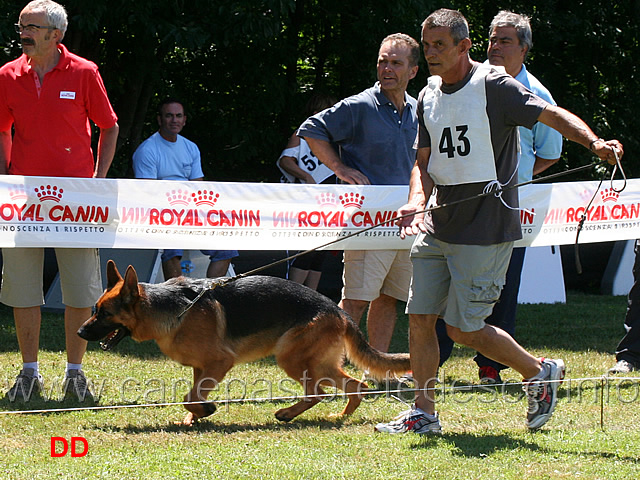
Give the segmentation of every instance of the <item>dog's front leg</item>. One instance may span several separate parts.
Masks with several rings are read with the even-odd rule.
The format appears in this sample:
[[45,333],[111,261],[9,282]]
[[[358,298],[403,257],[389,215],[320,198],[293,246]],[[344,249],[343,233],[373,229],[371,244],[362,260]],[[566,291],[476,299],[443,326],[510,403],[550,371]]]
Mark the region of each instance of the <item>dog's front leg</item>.
[[[213,414],[216,410],[215,404],[211,402],[206,402],[209,393],[217,388],[219,382],[231,367],[232,363],[227,366],[225,362],[221,362],[213,368],[207,369],[202,369],[194,367],[194,383],[190,392],[185,395],[184,402],[190,402],[184,406],[189,412],[184,419],[182,425],[191,426],[199,419]],[[203,402],[201,403],[190,403],[192,402]]]

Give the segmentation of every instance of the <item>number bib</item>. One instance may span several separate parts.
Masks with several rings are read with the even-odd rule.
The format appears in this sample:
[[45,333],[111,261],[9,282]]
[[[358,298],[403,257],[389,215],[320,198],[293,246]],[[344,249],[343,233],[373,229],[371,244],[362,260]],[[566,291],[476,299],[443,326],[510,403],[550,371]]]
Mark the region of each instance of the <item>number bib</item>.
[[325,165],[313,154],[306,141],[301,138],[299,146],[285,149],[281,154],[277,162],[277,166],[281,171],[283,175],[281,179],[281,183],[296,183],[297,179],[292,175],[284,170],[280,165],[280,159],[284,156],[289,156],[297,159],[298,166],[303,170],[309,173],[318,185],[335,173]]
[[459,90],[451,94],[443,93],[441,89],[442,79],[438,76],[431,76],[428,80],[423,101],[424,113],[424,122],[431,138],[431,152],[428,167],[428,173],[437,185],[453,185],[493,181],[497,179],[495,160],[491,138],[489,119],[486,110],[487,106],[485,84],[485,78],[492,68],[480,65],[467,84]]

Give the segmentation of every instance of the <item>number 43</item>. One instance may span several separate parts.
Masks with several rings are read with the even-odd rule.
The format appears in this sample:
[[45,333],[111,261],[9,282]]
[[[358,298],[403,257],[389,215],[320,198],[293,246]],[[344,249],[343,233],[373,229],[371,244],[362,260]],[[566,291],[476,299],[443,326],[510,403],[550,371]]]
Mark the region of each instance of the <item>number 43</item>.
[[465,156],[469,155],[471,148],[470,141],[465,135],[468,130],[468,125],[461,125],[454,128],[458,134],[456,145],[454,142],[451,127],[444,127],[439,144],[439,153],[446,154],[448,158],[453,158],[456,152],[461,156]]

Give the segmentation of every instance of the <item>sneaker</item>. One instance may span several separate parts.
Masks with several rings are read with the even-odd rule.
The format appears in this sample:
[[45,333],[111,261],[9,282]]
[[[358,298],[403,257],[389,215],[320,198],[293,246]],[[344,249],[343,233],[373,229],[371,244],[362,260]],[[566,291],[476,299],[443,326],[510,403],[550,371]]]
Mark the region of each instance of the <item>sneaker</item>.
[[499,371],[495,368],[491,366],[481,366],[478,373],[481,384],[486,385],[499,385],[504,383],[500,376]]
[[71,369],[66,373],[63,385],[63,390],[65,399],[74,394],[76,399],[80,402],[87,400],[91,402],[95,401],[93,395],[89,388],[88,383],[83,371],[75,369]]
[[441,427],[437,413],[433,416],[427,414],[413,405],[411,409],[401,412],[395,419],[388,423],[378,423],[375,427],[375,431],[394,434],[399,433],[403,433],[411,431],[418,434],[441,434]]
[[557,393],[560,382],[564,379],[565,371],[565,366],[563,360],[551,360],[542,358],[542,371],[537,375],[524,383],[522,387],[528,397],[528,407],[526,424],[528,428],[533,429],[539,428],[549,420],[554,410],[557,400]]
[[42,374],[34,375],[35,370],[31,368],[26,368],[21,370],[14,384],[8,391],[7,396],[12,403],[15,400],[28,402],[33,397],[41,397],[44,388]]
[[626,360],[622,359],[618,360],[616,364],[608,370],[608,374],[627,374],[639,369],[637,366]]

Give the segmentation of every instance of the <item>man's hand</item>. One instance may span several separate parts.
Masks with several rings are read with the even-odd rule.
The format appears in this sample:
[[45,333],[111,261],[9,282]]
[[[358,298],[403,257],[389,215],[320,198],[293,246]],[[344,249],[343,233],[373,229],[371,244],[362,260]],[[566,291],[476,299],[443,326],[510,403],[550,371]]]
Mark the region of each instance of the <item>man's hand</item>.
[[416,235],[422,232],[427,233],[426,227],[424,224],[424,212],[417,213],[419,208],[411,204],[407,204],[397,210],[396,216],[402,216],[395,223],[399,226],[400,236],[402,240],[407,236]]
[[591,143],[590,150],[602,160],[606,160],[609,164],[614,165],[616,164],[616,152],[618,159],[621,159],[624,153],[622,144],[617,140],[610,140],[606,141],[602,139],[599,139]]
[[360,185],[370,185],[371,183],[367,176],[358,170],[348,167],[342,164],[335,169],[334,171],[337,177],[341,180],[349,184]]

